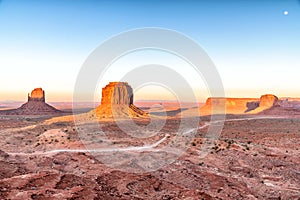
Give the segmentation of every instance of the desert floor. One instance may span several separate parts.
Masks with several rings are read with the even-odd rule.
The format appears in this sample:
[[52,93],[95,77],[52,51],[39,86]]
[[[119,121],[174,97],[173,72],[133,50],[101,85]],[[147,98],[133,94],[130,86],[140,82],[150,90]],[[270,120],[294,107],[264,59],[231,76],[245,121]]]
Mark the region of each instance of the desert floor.
[[[180,117],[174,115],[168,117],[166,123],[158,133],[147,133],[147,137],[142,137],[144,132],[134,129],[131,135],[119,128],[117,123],[108,120],[97,123],[83,123],[79,125],[70,120],[52,121],[47,117],[17,116],[0,116],[0,199],[300,199],[300,118],[284,116],[238,116],[232,115],[228,116],[221,133],[217,140],[212,140],[207,133],[212,124],[218,126],[218,122],[212,123],[209,117],[201,117],[198,128],[189,130],[181,135],[177,134]],[[145,119],[140,119],[135,121],[139,126],[144,127],[150,122]],[[131,124],[125,120],[122,125],[128,123],[129,131]],[[99,133],[99,127],[104,131]],[[183,150],[177,152],[178,148]]]

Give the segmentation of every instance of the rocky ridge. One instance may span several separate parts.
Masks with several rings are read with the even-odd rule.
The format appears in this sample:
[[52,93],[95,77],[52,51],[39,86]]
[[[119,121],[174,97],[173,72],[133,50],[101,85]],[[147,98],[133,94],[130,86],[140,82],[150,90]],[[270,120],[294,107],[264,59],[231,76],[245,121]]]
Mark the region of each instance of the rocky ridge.
[[205,105],[201,108],[200,109],[200,113],[205,114],[212,114],[210,113],[219,114],[257,114],[267,109],[272,109],[272,108],[280,106],[280,102],[277,96],[270,94],[264,94],[266,95],[262,95],[259,99],[257,98],[223,98],[225,97],[217,98],[208,98]]

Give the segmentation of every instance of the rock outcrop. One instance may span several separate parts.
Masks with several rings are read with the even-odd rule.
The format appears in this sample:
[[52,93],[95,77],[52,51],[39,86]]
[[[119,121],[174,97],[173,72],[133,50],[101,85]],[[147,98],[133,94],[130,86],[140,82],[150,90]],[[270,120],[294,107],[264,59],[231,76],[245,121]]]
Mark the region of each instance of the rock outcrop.
[[105,86],[102,90],[102,96],[101,103],[102,105],[106,104],[106,105],[110,104],[119,105],[126,105],[128,106],[133,104],[133,92],[131,86],[129,86],[127,82],[110,82],[109,84]]
[[259,101],[250,101],[252,102],[248,102],[246,103],[247,109],[245,112],[249,112],[253,110],[254,110],[259,107]]
[[35,88],[31,93],[31,97],[28,93],[28,102],[31,101],[36,101],[45,102],[45,94],[44,90],[41,89],[43,88]]
[[54,115],[62,113],[62,111],[58,110],[55,108],[46,103],[45,102],[45,92],[41,89],[43,88],[35,88],[31,93],[31,95],[28,94],[28,102],[24,104],[20,107],[16,109],[6,110],[0,111],[0,115]]
[[256,98],[208,98],[205,105],[200,109],[200,114],[202,115],[219,114],[255,114],[260,113],[265,110],[268,109],[272,108],[279,105],[279,100],[277,99],[279,98],[274,95],[271,94],[261,95],[260,99]]
[[262,95],[260,98],[259,106],[262,107],[272,107],[278,104],[278,97],[274,95],[270,94],[264,94],[266,95]]
[[133,104],[133,91],[130,85],[126,82],[111,82],[103,88],[102,91],[101,105],[98,107],[93,111],[96,115],[97,118],[117,118],[138,117],[147,117],[148,115],[149,114],[145,112],[140,109]]
[[259,99],[257,98],[229,98],[222,97],[218,98],[208,98],[204,106],[200,108],[200,115],[221,114],[243,114],[249,110],[251,110],[255,108],[259,101]]
[[221,98],[208,98],[206,101],[206,105],[213,105],[218,106],[225,105],[227,107],[241,107],[239,106],[245,107],[247,102],[256,101],[259,99],[255,98],[225,98],[219,97]]

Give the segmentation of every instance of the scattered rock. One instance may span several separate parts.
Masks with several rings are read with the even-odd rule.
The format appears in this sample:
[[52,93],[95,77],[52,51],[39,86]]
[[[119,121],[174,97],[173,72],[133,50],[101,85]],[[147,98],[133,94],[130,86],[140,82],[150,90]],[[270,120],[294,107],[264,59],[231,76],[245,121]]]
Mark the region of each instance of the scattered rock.
[[0,151],[0,157],[4,158],[8,158],[9,156],[10,155],[5,152],[1,150]]

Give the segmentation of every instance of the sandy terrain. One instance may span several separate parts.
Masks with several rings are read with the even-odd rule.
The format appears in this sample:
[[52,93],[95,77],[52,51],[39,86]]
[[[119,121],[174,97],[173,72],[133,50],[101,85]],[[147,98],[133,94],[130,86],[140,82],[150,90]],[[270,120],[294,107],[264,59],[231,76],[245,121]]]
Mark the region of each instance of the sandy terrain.
[[[139,130],[129,134],[120,128],[114,121],[106,119],[97,123],[85,123],[75,126],[72,117],[62,117],[69,120],[52,120],[46,117],[40,118],[36,116],[2,116],[0,122],[0,143],[1,147],[0,156],[0,199],[299,199],[300,195],[300,119],[297,114],[292,116],[264,115],[228,115],[222,132],[218,140],[210,140],[207,132],[210,127],[219,123],[210,121],[210,117],[202,116],[198,127],[188,130],[180,136],[176,135],[180,121],[180,112],[189,112],[195,108],[188,108],[179,112],[168,116],[165,124],[159,132],[143,132],[147,137],[140,137]],[[186,135],[190,136],[184,150],[179,155],[171,144],[177,141],[184,141]],[[157,170],[145,170],[145,166],[156,160],[165,160]],[[142,127],[150,123],[145,117],[134,121]],[[157,114],[157,120],[163,120],[159,114],[159,108],[154,107],[152,111]],[[172,105],[165,110],[169,111],[175,111],[179,109]],[[207,156],[202,156],[204,151],[206,146]],[[99,135],[99,126],[104,133]],[[132,159],[131,155],[142,159]],[[91,148],[95,151],[90,151],[85,148]],[[125,121],[129,127],[133,125]],[[114,153],[115,148],[118,152]]]

